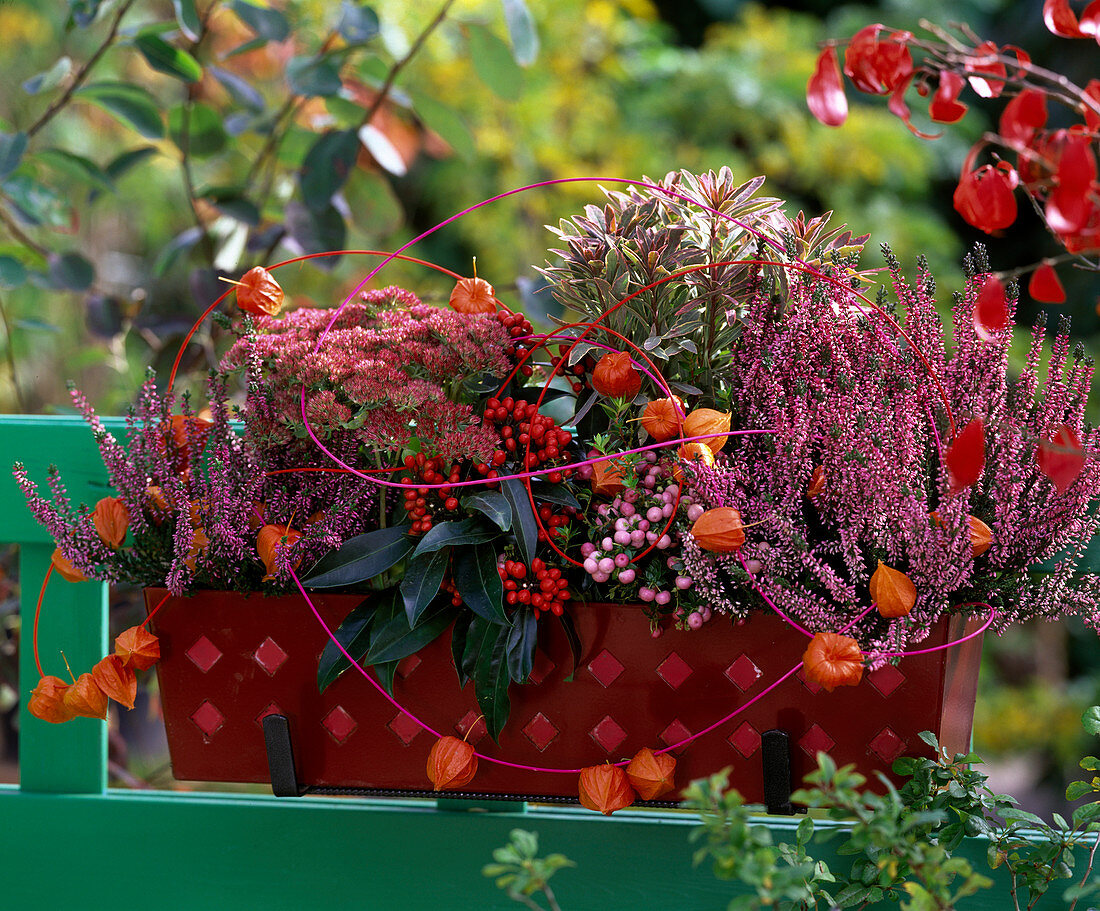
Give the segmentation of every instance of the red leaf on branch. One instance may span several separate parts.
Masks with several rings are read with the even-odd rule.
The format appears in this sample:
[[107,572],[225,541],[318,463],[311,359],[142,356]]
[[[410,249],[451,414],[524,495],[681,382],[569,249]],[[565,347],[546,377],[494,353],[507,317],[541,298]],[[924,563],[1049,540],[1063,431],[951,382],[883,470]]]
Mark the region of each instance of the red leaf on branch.
[[1068,0],[1045,0],[1043,7],[1043,18],[1048,30],[1059,37],[1072,38],[1081,38],[1086,36],[1079,27],[1077,18],[1070,7]]
[[968,109],[967,105],[956,100],[959,94],[966,84],[962,76],[951,72],[945,71],[941,74],[938,88],[934,94],[929,107],[929,115],[934,122],[945,123],[954,123],[961,119]]
[[1028,284],[1028,293],[1036,301],[1053,304],[1060,304],[1065,302],[1066,294],[1054,268],[1049,262],[1045,261],[1033,271]]
[[976,333],[985,342],[995,341],[995,335],[1009,327],[1009,320],[1005,289],[1003,283],[994,274],[986,277],[978,296],[973,313],[973,320]]
[[912,57],[907,42],[913,36],[907,32],[891,32],[885,40],[879,40],[879,34],[885,29],[882,24],[872,24],[863,28],[852,37],[845,52],[844,72],[860,91],[871,94],[882,95],[890,94],[900,85],[908,83],[913,71]]
[[984,424],[979,416],[969,422],[965,428],[957,434],[945,453],[945,463],[948,470],[950,492],[954,493],[977,483],[983,473],[985,462],[985,447]]
[[1049,195],[1045,211],[1047,222],[1056,234],[1075,234],[1087,225],[1094,208],[1091,191],[1097,177],[1097,163],[1091,147],[1090,137],[1073,132],[1067,138],[1059,160],[1055,176],[1057,186]]
[[1064,494],[1077,479],[1081,472],[1085,461],[1085,456],[1076,433],[1069,425],[1063,424],[1040,442],[1036,457],[1039,469],[1052,482],[1059,493]]
[[1092,36],[1100,43],[1100,0],[1092,0],[1085,8],[1082,12],[1079,18],[1079,29],[1083,34]]
[[840,72],[838,55],[835,47],[831,46],[824,49],[818,58],[814,73],[808,81],[806,94],[808,107],[812,115],[823,124],[831,126],[839,126],[847,119],[848,106]]
[[965,67],[971,87],[981,98],[996,98],[1002,93],[1007,72],[1004,64],[999,58],[999,49],[993,41],[985,41],[975,49],[975,54],[966,60]]
[[1045,92],[1032,88],[1026,88],[1008,102],[1000,117],[998,132],[1008,146],[1029,146],[1038,131],[1045,126],[1048,115]]
[[1017,205],[1013,191],[1017,182],[1016,172],[1005,162],[999,162],[996,167],[988,164],[969,171],[969,165],[974,155],[973,151],[968,158],[953,196],[954,207],[968,223],[988,234],[1003,230],[1014,223],[1017,213]]
[[944,134],[941,133],[931,134],[920,131],[912,124],[910,110],[904,97],[911,80],[911,75],[899,83],[895,88],[888,101],[888,110],[902,120],[911,133],[920,138],[927,140],[935,140]]
[[[1100,114],[1087,105],[1082,104],[1082,112],[1085,118],[1086,127],[1090,131],[1094,132],[1100,129]],[[1091,79],[1086,85],[1084,89],[1084,94],[1100,108],[1100,79]]]

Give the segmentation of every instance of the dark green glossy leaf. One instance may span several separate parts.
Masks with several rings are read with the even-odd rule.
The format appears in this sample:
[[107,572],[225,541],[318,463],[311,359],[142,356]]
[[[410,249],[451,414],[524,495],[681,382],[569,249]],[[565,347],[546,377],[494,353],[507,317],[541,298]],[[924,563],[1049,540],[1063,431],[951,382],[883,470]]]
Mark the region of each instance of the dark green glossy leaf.
[[343,87],[339,71],[339,65],[334,59],[309,56],[299,56],[291,59],[286,66],[286,79],[291,91],[295,94],[307,97],[316,96],[330,96],[338,94]]
[[[365,601],[346,616],[334,633],[336,639],[358,663],[366,653],[370,640],[370,631],[378,609],[376,599],[372,598]],[[345,671],[352,665],[336,644],[330,639],[326,644],[318,664],[317,687],[322,692]],[[385,596],[392,599],[392,594]]]
[[231,72],[215,66],[208,66],[207,71],[214,76],[236,103],[255,113],[261,113],[265,108],[265,103],[262,94],[245,79]]
[[29,224],[68,229],[71,225],[71,209],[66,198],[55,190],[22,173],[9,177],[0,187],[4,195],[14,204],[18,216]]
[[195,83],[202,78],[202,67],[195,58],[185,51],[172,45],[156,34],[142,33],[135,37],[134,44],[151,68],[157,71],[174,77],[188,83]]
[[1081,781],[1074,781],[1067,786],[1065,794],[1068,801],[1073,801],[1078,799],[1087,794],[1092,793],[1094,789],[1089,782]]
[[209,200],[219,211],[244,224],[255,227],[259,224],[261,217],[258,207],[254,202],[244,196],[240,188],[236,187],[213,187],[205,190],[200,194],[202,198]]
[[1097,820],[1100,816],[1100,802],[1091,802],[1080,806],[1074,809],[1072,816],[1073,820],[1076,825],[1082,825]]
[[494,741],[498,741],[500,732],[507,720],[510,710],[508,688],[511,681],[508,665],[508,642],[511,631],[510,627],[488,624],[484,629],[473,675],[476,696],[489,733]]
[[468,679],[472,678],[483,645],[490,627],[501,628],[496,624],[474,615],[469,622],[461,658],[455,665],[460,671],[460,676],[464,675]]
[[106,174],[112,181],[116,181],[133,168],[149,157],[156,154],[158,150],[153,146],[143,146],[121,153],[104,168]]
[[434,640],[453,622],[456,612],[447,598],[438,599],[420,617],[414,626],[410,626],[400,598],[395,598],[396,607],[389,619],[383,622],[381,616],[376,620],[372,633],[372,643],[363,662],[371,664],[389,661],[398,661],[414,653]]
[[444,547],[412,558],[408,563],[400,588],[410,626],[416,625],[420,617],[435,599],[438,593],[450,559],[450,548]]
[[109,176],[96,164],[88,158],[57,148],[47,148],[36,153],[36,159],[62,174],[88,184],[96,190],[114,192],[114,186]]
[[514,615],[507,645],[507,661],[511,680],[523,684],[531,673],[534,653],[537,643],[537,633],[538,623],[533,610],[529,608],[520,608]]
[[28,142],[27,134],[23,132],[18,132],[14,134],[0,133],[0,179],[7,177],[18,167],[25,153]]
[[91,263],[83,256],[74,252],[68,252],[60,255],[51,254],[50,258],[49,273],[52,280],[59,289],[77,292],[87,290],[93,282],[95,277],[95,270]]
[[77,90],[76,96],[93,103],[111,113],[134,128],[147,139],[161,139],[164,135],[164,126],[160,105],[150,93],[139,86],[127,83],[115,82],[99,82],[87,85]]
[[232,0],[230,7],[236,15],[264,41],[283,42],[290,36],[290,26],[284,15],[277,10],[269,7],[259,7],[241,0]]
[[1085,731],[1090,734],[1100,734],[1100,706],[1092,706],[1085,711],[1082,717],[1082,725]]
[[434,524],[430,530],[422,536],[414,552],[416,557],[447,547],[473,545],[492,540],[499,535],[499,531],[494,527],[489,526],[475,518],[469,517],[458,521],[445,521]]
[[450,146],[458,156],[467,161],[472,161],[476,156],[476,147],[474,139],[461,115],[452,108],[432,96],[417,92],[410,92],[415,112],[425,126],[434,132]]
[[197,42],[201,36],[202,30],[201,21],[196,9],[195,0],[173,0],[173,6],[176,20],[182,33],[189,41]]
[[469,612],[459,612],[452,629],[451,643],[452,659],[458,678],[460,688],[464,688],[470,679],[469,675],[463,668],[463,660],[469,631],[474,618]]
[[518,100],[522,92],[524,80],[523,71],[517,64],[507,44],[484,27],[471,25],[468,29],[470,59],[479,78],[492,92],[502,99],[512,101]]
[[535,556],[538,539],[538,529],[527,491],[520,479],[508,479],[500,482],[503,495],[507,498],[512,511],[514,531],[524,562],[530,565]]
[[483,542],[470,546],[463,546],[455,549],[453,573],[455,584],[466,606],[477,615],[497,624],[508,624],[508,619],[503,610],[503,585],[498,572],[496,547],[491,542]]
[[215,110],[204,104],[192,103],[185,119],[185,105],[177,105],[168,112],[168,129],[173,142],[183,150],[184,144],[184,124],[186,119],[187,129],[186,139],[188,154],[197,157],[207,157],[221,152],[227,145],[229,138],[222,118]]
[[299,174],[299,181],[303,200],[311,210],[320,211],[329,206],[334,195],[341,189],[355,165],[359,150],[359,141],[355,130],[327,132],[320,136],[307,154]]
[[498,491],[487,490],[464,497],[461,504],[463,508],[476,510],[486,516],[503,531],[507,531],[511,528],[512,520],[512,510],[506,497]]
[[376,663],[373,667],[374,673],[378,681],[391,696],[393,695],[394,681],[399,661],[392,661]]
[[579,665],[582,653],[582,645],[574,623],[571,616],[567,613],[563,612],[558,618],[569,643],[573,664],[569,674],[563,679],[567,682],[571,681]]
[[581,505],[574,496],[567,485],[540,481],[532,478],[532,492],[537,502],[555,504],[580,509]]
[[[285,212],[287,230],[289,234],[302,248],[305,253],[319,253],[345,249],[346,225],[342,215],[331,204],[322,211],[312,211],[302,204],[293,200],[287,204]],[[337,265],[342,257],[322,257],[313,261],[316,266],[324,270],[331,270]]]
[[301,577],[306,588],[316,589],[345,587],[369,580],[389,569],[412,553],[415,543],[406,536],[407,526],[397,526],[377,530],[348,539],[341,547],[325,555]]
[[0,289],[12,289],[23,285],[27,279],[27,270],[23,263],[9,255],[0,255]]
[[338,30],[342,38],[350,45],[359,45],[369,42],[379,34],[380,26],[377,14],[371,7],[357,3],[352,0],[345,0],[342,4]]
[[29,78],[22,85],[25,92],[32,95],[42,92],[46,92],[58,87],[66,78],[72,70],[72,62],[69,57],[64,56],[59,59],[47,70]]
[[525,0],[502,0],[503,10],[515,61],[522,66],[529,66],[536,60],[539,49],[539,41],[534,20]]
[[202,236],[202,231],[197,227],[191,227],[180,233],[159,251],[152,266],[153,274],[159,278],[168,273],[174,264],[198,242]]

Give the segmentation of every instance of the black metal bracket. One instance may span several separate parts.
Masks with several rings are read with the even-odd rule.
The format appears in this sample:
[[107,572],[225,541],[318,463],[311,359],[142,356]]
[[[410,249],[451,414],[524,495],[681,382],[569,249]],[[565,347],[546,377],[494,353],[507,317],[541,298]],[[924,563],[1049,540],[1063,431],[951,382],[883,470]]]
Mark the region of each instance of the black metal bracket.
[[764,799],[768,814],[787,815],[795,815],[791,800],[791,772],[790,739],[786,731],[774,729],[763,733],[761,739],[761,751]]
[[262,719],[270,781],[273,794],[277,797],[300,797],[304,792],[298,782],[289,727],[288,719],[280,714],[269,714]]

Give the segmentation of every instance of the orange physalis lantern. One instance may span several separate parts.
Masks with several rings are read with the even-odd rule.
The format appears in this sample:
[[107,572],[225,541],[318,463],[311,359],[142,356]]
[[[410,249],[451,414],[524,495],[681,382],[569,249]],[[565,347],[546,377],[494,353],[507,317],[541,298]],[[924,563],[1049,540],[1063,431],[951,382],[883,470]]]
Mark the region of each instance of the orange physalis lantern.
[[592,490],[594,495],[611,497],[619,493],[625,488],[624,473],[620,463],[608,457],[593,464],[591,482]]
[[124,664],[122,659],[116,653],[105,657],[93,667],[91,674],[96,685],[110,698],[130,709],[133,709],[137,691],[137,680],[134,670]]
[[260,530],[257,536],[257,551],[266,568],[265,581],[275,578],[277,571],[277,549],[292,547],[301,537],[301,533],[287,526],[265,525]]
[[696,441],[708,447],[714,455],[721,451],[728,441],[728,437],[724,435],[708,436],[712,434],[722,434],[730,430],[731,422],[731,414],[707,408],[698,408],[687,415],[684,422],[684,437],[689,439],[695,437],[707,436],[708,438]]
[[160,658],[159,639],[141,626],[133,626],[122,633],[115,639],[115,654],[120,657],[125,667],[131,668],[135,671],[146,670],[152,667]]
[[461,788],[468,784],[476,775],[478,767],[478,760],[473,746],[468,743],[453,736],[447,735],[437,740],[430,751],[427,762],[427,774],[435,791]]
[[467,314],[487,314],[494,313],[501,304],[495,297],[493,285],[481,278],[460,278],[451,293],[448,304],[457,312]]
[[699,547],[704,550],[717,553],[731,553],[739,549],[746,542],[744,528],[739,511],[731,507],[718,507],[706,511],[693,523],[691,533]]
[[983,521],[971,515],[968,516],[969,534],[973,557],[978,557],[990,548],[992,541],[992,530]]
[[128,511],[122,500],[116,497],[104,497],[97,502],[93,515],[93,522],[99,536],[104,543],[113,548],[117,548],[125,538],[130,519]]
[[917,594],[915,586],[906,574],[890,567],[879,560],[877,568],[871,577],[869,586],[871,595],[879,612],[883,617],[894,618],[907,615],[915,604]]
[[579,778],[579,797],[581,805],[589,809],[608,815],[633,804],[636,796],[625,771],[617,766],[606,764],[582,769]]
[[[700,442],[690,442],[680,446],[677,452],[679,462],[701,462],[708,467],[714,466],[715,461],[714,454],[709,447]],[[679,464],[673,467],[673,478],[679,483],[683,478],[683,472]]]
[[642,748],[633,758],[626,769],[627,779],[643,800],[654,800],[674,790],[674,775],[676,764],[675,758],[669,753],[654,753],[650,748]]
[[170,419],[170,432],[176,451],[180,453],[186,458],[190,459],[188,436],[192,437],[196,447],[200,451],[204,448],[211,429],[213,425],[213,421],[195,416],[173,415]]
[[74,716],[106,719],[108,704],[108,697],[98,686],[90,673],[83,673],[77,678],[76,682],[66,689],[62,698],[64,703],[72,712]]
[[863,655],[857,641],[844,635],[828,632],[820,632],[815,634],[803,656],[803,671],[806,679],[821,686],[830,692],[838,686],[845,685],[855,686],[861,681],[863,670]]
[[57,676],[48,675],[42,677],[33,691],[27,705],[28,709],[33,716],[50,723],[62,723],[72,719],[75,715],[71,708],[64,702],[64,694],[71,687]]
[[593,371],[591,381],[593,388],[602,395],[614,398],[632,398],[638,394],[641,388],[641,376],[632,364],[630,356],[625,352],[609,352],[601,357]]
[[680,431],[683,424],[683,403],[670,397],[649,401],[644,408],[640,420],[643,428],[655,442],[665,442],[676,438],[682,435]]
[[60,548],[56,548],[51,557],[51,562],[55,570],[66,580],[70,582],[77,582],[86,581],[86,577],[62,552]]
[[258,316],[276,316],[284,304],[284,292],[270,272],[262,267],[258,266],[247,271],[237,286],[237,301],[239,308],[247,313]]

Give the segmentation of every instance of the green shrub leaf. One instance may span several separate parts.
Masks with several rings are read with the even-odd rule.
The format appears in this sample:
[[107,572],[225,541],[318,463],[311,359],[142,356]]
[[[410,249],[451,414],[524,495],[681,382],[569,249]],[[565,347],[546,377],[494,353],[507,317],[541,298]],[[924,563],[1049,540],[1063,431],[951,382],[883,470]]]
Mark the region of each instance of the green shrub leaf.
[[495,546],[486,540],[469,547],[465,546],[455,549],[453,573],[455,584],[466,606],[477,615],[493,623],[506,625],[509,621],[503,610],[503,585],[497,570],[497,555]]
[[370,580],[409,556],[413,552],[415,544],[406,534],[408,526],[396,526],[377,530],[348,539],[341,547],[325,555],[303,576],[303,584],[308,588],[317,589],[345,587]]
[[444,547],[419,555],[414,555],[407,565],[404,577],[400,585],[400,591],[403,599],[409,625],[414,627],[421,616],[436,598],[450,560],[450,547]]
[[[370,641],[370,631],[378,608],[376,599],[372,598],[365,601],[351,612],[334,632],[335,638],[357,662],[366,654]],[[318,689],[322,692],[352,665],[334,642],[330,639],[326,644],[318,664]],[[392,600],[392,593],[387,596]]]
[[202,76],[202,67],[195,58],[185,51],[170,44],[157,35],[146,32],[135,36],[134,44],[151,68],[157,71],[174,77],[188,83],[198,82]]
[[165,131],[160,105],[150,93],[139,86],[127,83],[105,81],[89,84],[77,90],[76,96],[93,103],[111,113],[134,128],[139,134],[148,139],[160,139],[164,137]]

